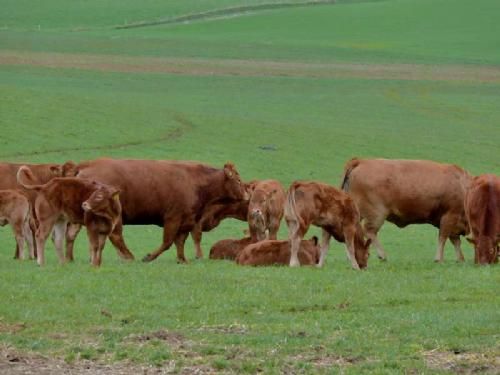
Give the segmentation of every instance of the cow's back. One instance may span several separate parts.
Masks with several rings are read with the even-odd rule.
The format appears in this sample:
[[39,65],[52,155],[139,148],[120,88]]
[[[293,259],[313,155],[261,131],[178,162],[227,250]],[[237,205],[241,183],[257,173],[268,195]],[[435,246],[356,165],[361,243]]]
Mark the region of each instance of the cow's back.
[[[236,262],[241,265],[251,265],[255,266],[274,265],[286,265],[289,263],[291,254],[290,246],[290,242],[286,240],[263,240],[249,245],[242,250],[236,259]],[[312,265],[317,263],[316,260],[311,253],[311,249],[307,247],[310,241],[301,241],[298,257],[302,265]]]

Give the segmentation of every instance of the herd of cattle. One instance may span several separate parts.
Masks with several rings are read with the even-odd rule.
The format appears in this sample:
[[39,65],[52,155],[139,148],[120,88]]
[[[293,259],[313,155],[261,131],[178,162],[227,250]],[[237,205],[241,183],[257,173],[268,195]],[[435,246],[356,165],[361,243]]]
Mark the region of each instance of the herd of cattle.
[[[225,217],[248,221],[248,238],[220,240],[210,250],[210,259],[234,259],[238,264],[255,265],[288,264],[293,267],[302,264],[323,266],[331,237],[346,244],[348,258],[354,270],[367,267],[370,244],[376,247],[379,258],[386,259],[386,253],[376,235],[386,219],[400,227],[417,223],[429,223],[440,229],[435,260],[442,261],[445,242],[449,238],[454,247],[458,261],[465,260],[460,245],[460,235],[467,235],[475,250],[475,264],[498,263],[500,236],[500,177],[491,174],[474,177],[456,165],[419,160],[353,159],[346,163],[341,189],[315,181],[294,181],[286,192],[277,180],[242,181],[234,165],[229,162],[221,169],[194,162],[155,160],[123,160],[103,158],[76,164],[70,161],[63,164],[26,164],[0,163],[0,225],[12,224],[16,240],[16,258],[24,258],[25,241],[28,246],[30,258],[36,258],[40,266],[44,264],[45,243],[51,234],[60,262],[73,260],[73,244],[82,226],[86,227],[90,248],[91,264],[100,266],[105,242],[108,237],[123,259],[135,259],[123,238],[123,224],[153,224],[163,227],[163,241],[158,248],[144,257],[143,261],[152,261],[175,243],[178,262],[186,262],[183,244],[190,233],[195,244],[197,258],[202,258],[201,233],[213,230]],[[288,241],[277,240],[277,233],[283,216],[289,229]],[[303,239],[311,224],[322,228],[322,238]],[[62,249],[66,238],[66,253]]]

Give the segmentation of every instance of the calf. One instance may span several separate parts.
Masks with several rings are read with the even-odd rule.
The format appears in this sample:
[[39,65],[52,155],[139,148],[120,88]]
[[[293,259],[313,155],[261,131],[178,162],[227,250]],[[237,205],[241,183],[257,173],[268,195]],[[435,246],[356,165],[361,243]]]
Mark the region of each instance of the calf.
[[24,244],[25,238],[28,244],[29,255],[32,260],[35,256],[33,236],[34,223],[31,217],[31,209],[28,198],[23,194],[16,190],[0,190],[0,226],[4,226],[8,223],[12,226],[19,254],[16,253],[15,259],[19,258],[24,259]]
[[[264,266],[265,265],[289,265],[291,255],[290,246],[290,241],[272,240],[265,240],[246,246],[239,254],[236,259],[236,263],[242,265]],[[320,250],[318,244],[318,238],[315,236],[308,240],[302,240],[299,247],[298,256],[301,265],[314,265],[318,263],[320,256]]]
[[290,266],[296,266],[301,265],[297,256],[301,241],[311,224],[322,228],[321,252],[318,267],[322,267],[324,263],[328,249],[331,235],[339,242],[345,242],[347,249],[347,254],[354,269],[366,268],[367,264],[370,239],[365,242],[360,222],[360,216],[354,201],[345,193],[331,186],[318,182],[296,181],[289,187],[285,209],[285,219],[288,225],[291,244],[291,251]]
[[466,234],[467,226],[464,209],[464,199],[465,191],[472,178],[466,171],[455,165],[438,163],[431,161],[415,160],[359,159],[355,158],[346,163],[342,186],[343,190],[349,193],[359,209],[366,235],[373,242],[377,249],[379,258],[386,259],[386,254],[377,237],[378,232],[386,219],[401,228],[411,224],[427,223],[439,228],[439,240],[435,258],[436,262],[442,262],[445,242],[449,238],[455,248],[457,259],[462,262],[464,258],[460,246],[460,235]]
[[93,181],[74,178],[55,178],[43,185],[30,185],[23,180],[26,174],[30,178],[31,171],[26,167],[20,167],[17,176],[18,182],[27,189],[36,190],[38,195],[35,201],[34,209],[38,222],[38,227],[36,231],[37,259],[39,265],[44,265],[44,247],[47,239],[54,228],[54,240],[60,263],[64,262],[64,258],[62,246],[65,232],[68,223],[84,224],[86,226],[90,244],[92,265],[97,266],[101,265],[101,256],[106,237],[110,234],[120,221],[121,215],[121,207],[118,195],[119,191],[115,188]]
[[500,243],[500,177],[490,174],[475,177],[465,195],[465,212],[470,228],[471,238],[467,239],[474,245],[475,253],[475,264],[486,264],[497,263],[498,259]]
[[254,242],[266,239],[266,229],[269,233],[268,238],[274,240],[277,238],[277,234],[283,214],[285,199],[285,191],[279,182],[275,180],[264,180],[255,182],[252,186],[253,190],[251,194],[248,210],[248,219],[250,234]]
[[213,245],[210,251],[209,258],[212,259],[221,259],[234,260],[243,249],[247,246],[253,242],[251,237],[245,237],[241,239],[224,239],[217,242]]

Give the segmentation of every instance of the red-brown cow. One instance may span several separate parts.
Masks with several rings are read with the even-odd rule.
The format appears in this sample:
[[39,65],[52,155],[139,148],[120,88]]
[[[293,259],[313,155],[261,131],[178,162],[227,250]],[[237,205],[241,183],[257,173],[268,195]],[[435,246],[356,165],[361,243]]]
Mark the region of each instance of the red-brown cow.
[[269,233],[268,238],[274,240],[276,239],[283,213],[286,196],[282,186],[277,180],[262,180],[253,183],[248,210],[248,219],[250,234],[254,242],[266,239],[266,229]]
[[500,242],[500,177],[490,174],[486,174],[474,178],[465,196],[465,212],[469,224],[471,237],[467,239],[474,245],[475,251],[475,263],[486,264],[497,263],[498,261]]
[[210,251],[209,256],[210,259],[219,259],[234,260],[243,249],[247,246],[253,242],[251,237],[245,237],[241,239],[224,239],[217,242],[213,245]]
[[[73,174],[80,178],[92,179],[118,188],[121,192],[122,216],[124,224],[155,224],[163,227],[163,242],[158,249],[144,257],[143,261],[151,261],[155,259],[175,242],[178,262],[187,262],[184,253],[184,245],[186,238],[200,219],[206,207],[218,203],[228,203],[248,199],[246,190],[234,165],[229,162],[221,169],[195,162],[156,160],[120,160],[103,158],[74,165],[67,163],[65,167],[66,174]],[[122,254],[132,257],[123,240],[121,225],[117,225],[109,238]]]
[[[291,256],[290,241],[276,240],[265,240],[246,246],[239,254],[236,259],[236,263],[242,265],[262,266],[269,265],[289,265]],[[320,256],[320,251],[318,243],[318,238],[315,236],[310,239],[301,241],[298,253],[298,258],[301,265],[314,265],[318,263]]]
[[318,268],[323,266],[332,236],[338,241],[346,243],[347,253],[353,269],[367,268],[369,240],[365,242],[360,222],[360,215],[354,202],[346,193],[324,183],[308,181],[296,181],[289,187],[285,209],[285,217],[289,230],[289,236],[291,243],[291,251],[290,266],[299,266],[298,253],[301,241],[311,224],[322,228],[321,253]]
[[17,190],[0,190],[0,226],[5,226],[8,222],[13,228],[20,259],[24,259],[24,243],[25,239],[28,244],[29,256],[33,259],[35,255],[34,249],[33,232],[31,214],[31,208],[27,197]]
[[35,201],[34,209],[38,222],[38,226],[36,231],[37,259],[39,265],[44,265],[44,246],[49,235],[54,229],[56,250],[61,263],[64,263],[63,244],[64,235],[68,222],[86,225],[90,244],[92,265],[100,266],[102,251],[106,238],[121,219],[121,207],[118,195],[119,191],[115,188],[93,181],[76,178],[55,178],[43,185],[37,185],[29,184],[24,180],[33,178],[28,167],[21,167],[18,172],[18,182],[27,189],[39,192]]
[[208,232],[218,226],[223,219],[232,218],[243,221],[247,220],[248,207],[249,201],[247,200],[243,200],[241,201],[237,201],[233,203],[224,204],[220,203],[209,205],[204,211],[200,220],[196,224],[191,232],[192,237],[195,245],[196,253],[196,258],[203,258],[203,253],[201,247],[202,232]]
[[[34,183],[43,184],[47,183],[51,179],[55,177],[62,177],[62,166],[57,164],[30,164],[10,163],[0,162],[0,190],[17,190],[24,194],[28,199],[31,206],[33,206],[35,199],[37,195],[36,192],[24,189],[18,184],[16,176],[20,167],[24,165],[28,166],[32,172]],[[20,258],[20,253],[16,244],[16,249],[14,257],[16,259]],[[24,238],[29,244],[34,242],[33,237],[29,238]],[[31,218],[33,227],[34,218]],[[33,255],[30,249],[30,257]]]
[[439,262],[443,261],[443,252],[445,243],[448,237],[455,247],[457,259],[462,262],[464,258],[460,246],[460,236],[466,233],[467,227],[463,203],[466,189],[471,180],[471,176],[467,172],[456,165],[439,163],[431,161],[415,160],[359,159],[355,158],[346,163],[342,187],[355,200],[361,215],[366,235],[373,243],[377,249],[379,258],[386,259],[386,254],[377,237],[378,232],[385,220],[389,221],[402,228],[410,224],[427,223],[439,228],[439,238],[435,261]]

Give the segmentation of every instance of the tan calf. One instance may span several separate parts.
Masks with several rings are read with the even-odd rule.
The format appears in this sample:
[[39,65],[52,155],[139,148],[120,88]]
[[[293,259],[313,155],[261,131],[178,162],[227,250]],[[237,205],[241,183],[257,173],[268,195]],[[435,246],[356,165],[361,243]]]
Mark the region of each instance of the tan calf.
[[251,237],[245,237],[241,239],[224,239],[217,242],[213,245],[210,251],[209,258],[212,259],[221,259],[234,260],[243,249],[250,244],[253,243]]

